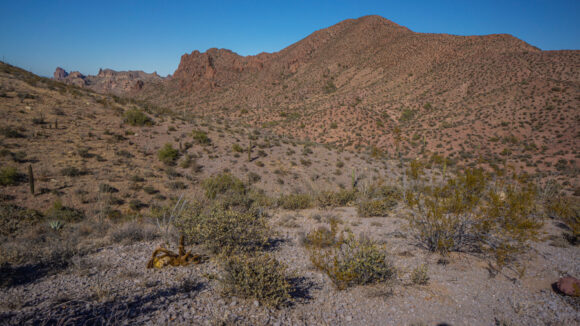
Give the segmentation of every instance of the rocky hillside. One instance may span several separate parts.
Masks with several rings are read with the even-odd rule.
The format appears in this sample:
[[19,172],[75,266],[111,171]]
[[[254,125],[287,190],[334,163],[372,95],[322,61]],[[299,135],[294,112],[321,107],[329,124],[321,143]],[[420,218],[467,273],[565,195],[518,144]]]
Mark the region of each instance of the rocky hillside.
[[519,170],[541,175],[556,174],[574,178],[578,170],[577,147],[580,95],[580,51],[543,51],[510,35],[461,36],[417,33],[378,16],[367,16],[358,19],[348,20],[314,33],[302,40],[278,52],[244,57],[226,49],[211,49],[203,53],[197,51],[183,55],[178,68],[171,78],[144,80],[138,86],[128,84],[126,95],[184,112],[217,116],[306,140],[332,144],[347,148],[373,151],[377,154],[392,157],[402,156],[407,158],[444,156],[461,165],[481,164],[491,169],[507,164]]

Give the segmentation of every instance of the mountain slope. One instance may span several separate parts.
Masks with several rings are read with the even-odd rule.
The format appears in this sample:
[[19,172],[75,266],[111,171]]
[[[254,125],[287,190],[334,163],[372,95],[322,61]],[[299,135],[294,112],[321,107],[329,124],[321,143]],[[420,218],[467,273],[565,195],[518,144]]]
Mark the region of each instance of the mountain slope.
[[461,36],[417,33],[378,16],[368,16],[347,21],[316,32],[279,52],[243,57],[225,49],[211,49],[203,53],[197,51],[183,55],[178,68],[170,79],[145,82],[140,91],[126,93],[131,96],[183,111],[235,120],[303,139],[360,149],[376,147],[382,152],[395,157],[399,152],[406,157],[443,155],[463,164],[485,161],[490,166],[507,163],[530,172],[559,172],[573,175],[577,168],[578,109],[580,98],[580,51],[542,51],[510,35]]

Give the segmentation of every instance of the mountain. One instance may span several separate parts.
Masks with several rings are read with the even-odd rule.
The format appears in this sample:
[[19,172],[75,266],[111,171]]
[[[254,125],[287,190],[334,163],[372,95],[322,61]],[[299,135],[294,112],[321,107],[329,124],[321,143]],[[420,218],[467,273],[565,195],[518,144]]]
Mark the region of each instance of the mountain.
[[53,79],[59,81],[79,87],[84,88],[88,88],[94,91],[104,93],[109,93],[117,95],[128,95],[140,91],[145,83],[164,80],[156,72],[149,74],[142,71],[123,71],[119,72],[109,69],[100,69],[96,76],[85,76],[79,72],[75,71],[70,73],[66,72],[63,68],[57,67],[53,75]]
[[126,95],[182,111],[234,120],[306,140],[328,143],[347,148],[372,149],[383,154],[411,158],[437,155],[449,157],[453,161],[464,164],[483,162],[492,167],[506,163],[530,172],[553,171],[572,173],[579,167],[576,161],[580,95],[580,51],[543,51],[508,34],[473,36],[417,33],[379,16],[366,16],[358,19],[350,19],[321,30],[278,52],[245,57],[224,49],[211,49],[203,53],[196,51],[183,55],[175,73],[170,78],[145,81],[139,90],[130,89]]

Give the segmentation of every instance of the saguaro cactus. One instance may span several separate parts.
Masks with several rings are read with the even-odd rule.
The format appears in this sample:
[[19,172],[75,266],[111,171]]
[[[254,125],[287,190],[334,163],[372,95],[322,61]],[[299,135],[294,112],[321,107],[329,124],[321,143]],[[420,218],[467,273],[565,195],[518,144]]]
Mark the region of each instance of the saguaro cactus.
[[33,196],[35,192],[35,188],[33,170],[31,165],[29,165],[28,170],[28,175],[30,191],[30,192]]

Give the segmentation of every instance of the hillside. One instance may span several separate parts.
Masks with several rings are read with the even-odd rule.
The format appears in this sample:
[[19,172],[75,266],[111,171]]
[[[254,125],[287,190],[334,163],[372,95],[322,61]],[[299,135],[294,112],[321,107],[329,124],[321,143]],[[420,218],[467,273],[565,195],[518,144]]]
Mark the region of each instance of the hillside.
[[211,49],[204,53],[196,51],[182,56],[178,69],[168,79],[145,82],[141,91],[125,93],[126,95],[164,106],[201,115],[218,115],[232,121],[242,122],[283,135],[360,150],[378,150],[391,157],[403,156],[407,158],[444,156],[461,165],[478,163],[493,168],[507,163],[520,170],[541,176],[561,174],[578,184],[578,107],[580,103],[580,51],[542,51],[510,35],[461,36],[417,33],[378,16],[368,16],[353,20],[348,20],[316,32],[279,52],[243,57],[225,49]]

